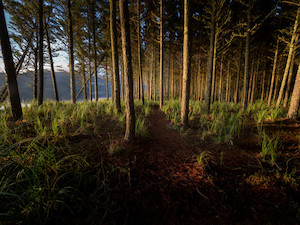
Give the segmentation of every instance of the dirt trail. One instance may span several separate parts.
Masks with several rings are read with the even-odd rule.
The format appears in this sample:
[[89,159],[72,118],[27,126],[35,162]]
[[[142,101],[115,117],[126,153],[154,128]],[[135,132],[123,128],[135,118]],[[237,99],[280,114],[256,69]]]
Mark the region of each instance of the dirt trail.
[[[261,188],[248,184],[246,177],[255,172],[252,164],[256,162],[247,152],[237,146],[210,144],[194,144],[190,136],[186,138],[181,136],[179,132],[170,127],[170,122],[159,109],[153,109],[147,121],[149,125],[148,131],[150,137],[145,140],[139,140],[131,146],[134,150],[130,156],[130,186],[123,194],[122,218],[126,218],[125,223],[130,224],[255,224],[263,224],[270,219],[294,225],[293,220],[286,220],[292,212],[287,212],[283,209],[288,208],[289,200],[285,192],[275,188]],[[209,150],[214,160],[205,167],[197,162],[196,157],[204,150]],[[220,164],[219,154],[224,151],[224,165]],[[294,196],[293,192],[289,196]]]

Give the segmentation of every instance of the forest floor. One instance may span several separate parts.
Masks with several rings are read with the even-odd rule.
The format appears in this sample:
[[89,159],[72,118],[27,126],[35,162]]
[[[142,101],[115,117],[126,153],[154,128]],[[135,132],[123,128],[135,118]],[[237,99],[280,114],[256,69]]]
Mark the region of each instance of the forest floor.
[[[119,152],[112,157],[108,154],[101,156],[110,168],[114,165],[120,173],[116,173],[109,178],[110,196],[107,200],[112,203],[107,207],[99,206],[93,214],[100,217],[90,218],[90,222],[100,221],[104,223],[127,224],[298,224],[300,215],[299,202],[300,196],[296,186],[298,182],[288,178],[284,179],[280,176],[276,176],[274,167],[262,162],[255,127],[250,124],[244,128],[239,138],[227,144],[217,144],[210,140],[201,140],[199,130],[192,127],[183,135],[173,127],[171,123],[159,109],[154,108],[147,119],[148,133],[147,137],[141,137],[129,144],[121,141],[110,143]],[[283,147],[286,154],[292,154],[292,158],[299,158],[299,145],[300,125],[284,121],[277,124],[270,124],[264,125],[268,132],[280,132],[284,137]],[[199,155],[203,155],[201,163],[196,159]]]
[[[0,146],[0,192],[0,224],[161,224],[171,225],[196,224],[300,224],[299,177],[300,161],[300,123],[296,120],[277,119],[272,122],[267,120],[259,124],[249,114],[240,114],[243,122],[235,136],[230,136],[220,143],[211,129],[204,126],[207,121],[217,121],[217,116],[208,116],[201,120],[201,112],[190,117],[190,128],[184,130],[154,104],[136,106],[136,139],[131,142],[124,142],[124,114],[113,115],[113,104],[106,102],[74,104],[56,104],[49,102],[43,108],[34,107],[26,109],[25,120],[16,123],[9,121],[1,128],[3,133]],[[270,158],[272,153],[262,156],[263,137],[272,145],[277,144],[275,159]],[[226,118],[232,118],[237,113],[226,110]],[[223,121],[218,128],[226,125]]]

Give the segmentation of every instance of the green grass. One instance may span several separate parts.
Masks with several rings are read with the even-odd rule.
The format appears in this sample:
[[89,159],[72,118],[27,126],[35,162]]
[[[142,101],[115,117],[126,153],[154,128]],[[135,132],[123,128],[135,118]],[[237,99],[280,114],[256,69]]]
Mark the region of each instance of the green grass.
[[[83,210],[85,205],[89,203],[92,192],[98,192],[102,199],[99,204],[107,204],[109,197],[108,193],[109,188],[106,182],[107,176],[113,172],[103,166],[102,154],[107,141],[102,135],[109,135],[111,142],[107,146],[107,151],[113,151],[118,153],[125,152],[120,148],[116,147],[112,141],[116,138],[122,138],[125,128],[125,113],[117,113],[111,100],[101,100],[97,102],[81,102],[74,104],[67,102],[57,102],[46,101],[40,108],[35,101],[23,107],[23,121],[12,122],[9,108],[5,106],[4,110],[0,110],[0,221],[9,222],[13,224],[21,223],[26,224],[43,224],[47,222],[55,215],[56,221],[63,223],[65,218],[63,214],[75,215]],[[140,102],[136,102],[136,133],[141,136],[147,135],[146,117],[150,115],[151,109],[150,102],[143,106]],[[77,144],[77,139],[81,137],[92,142],[83,145]],[[95,160],[90,150],[100,152],[101,160]],[[122,101],[122,111],[125,112],[125,105]],[[103,142],[104,146],[99,145],[99,141]],[[116,130],[120,137],[115,136]],[[109,210],[109,206],[102,206]],[[115,135],[110,137],[110,133]]]

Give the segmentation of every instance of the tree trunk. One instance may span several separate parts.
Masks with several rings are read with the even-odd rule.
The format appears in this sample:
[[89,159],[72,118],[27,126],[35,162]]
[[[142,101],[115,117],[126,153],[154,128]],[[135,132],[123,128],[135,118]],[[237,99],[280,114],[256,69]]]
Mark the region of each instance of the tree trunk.
[[108,73],[107,60],[105,66],[105,70],[106,84],[106,97],[108,101],[109,99],[109,90],[108,85],[109,81],[108,77]]
[[43,101],[44,87],[44,78],[43,57],[43,37],[44,33],[43,22],[43,4],[44,4],[43,0],[39,0],[39,87],[38,100],[38,104],[39,106],[42,105]]
[[211,101],[213,104],[214,100],[214,95],[216,76],[216,64],[217,48],[217,32],[215,32],[214,46],[213,61],[212,78],[211,96]]
[[205,95],[206,110],[208,114],[210,113],[211,97],[212,82],[213,64],[214,60],[213,59],[214,53],[215,31],[216,33],[215,15],[216,7],[214,2],[213,3],[212,2],[213,8],[211,16],[211,27],[210,42],[210,46],[208,62],[207,76],[206,85],[206,97]]
[[191,48],[190,50],[191,44],[191,14],[190,7],[191,1],[189,0],[184,0],[184,32],[183,53],[183,85],[182,92],[181,113],[181,123],[183,127],[187,127],[188,125],[189,103],[190,86],[191,72],[191,53],[190,55]]
[[293,118],[297,115],[299,107],[300,97],[300,64],[298,64],[298,69],[296,78],[294,86],[294,89],[292,94],[291,101],[289,109],[287,116],[289,119]]
[[6,77],[7,84],[8,88],[8,93],[10,101],[12,114],[14,120],[18,120],[22,118],[22,111],[18,87],[16,75],[16,71],[14,65],[10,43],[6,24],[4,12],[2,0],[0,0],[0,36],[1,46],[4,64],[5,65]]
[[69,52],[69,58],[70,76],[70,84],[71,96],[71,100],[74,104],[76,100],[75,78],[74,67],[74,53],[73,34],[73,24],[72,17],[71,0],[68,0],[67,4],[68,22],[68,34],[69,40],[68,38]]
[[219,101],[220,103],[223,99],[222,92],[223,86],[222,88],[223,83],[222,85],[223,79],[223,68],[224,54],[222,54],[221,59],[220,73],[220,77],[219,81],[220,79],[219,88]]
[[290,44],[288,57],[284,73],[283,78],[282,80],[280,89],[279,94],[276,105],[277,107],[280,105],[283,95],[284,90],[286,83],[287,78],[290,66],[293,53],[295,47],[295,43],[294,42],[296,38],[297,34],[298,25],[300,13],[300,7],[298,7],[297,14],[293,30],[292,38]]
[[96,18],[95,11],[95,1],[93,1],[93,5],[92,12],[93,13],[92,18],[93,37],[93,47],[94,65],[94,88],[95,100],[97,103],[98,99],[98,84],[97,67],[97,56],[96,39],[96,25],[95,16]]
[[34,70],[33,87],[33,99],[36,100],[37,100],[38,96],[38,41],[39,43],[38,38],[38,34],[37,36],[37,45],[35,49],[34,50]]
[[137,28],[138,44],[138,63],[139,77],[140,83],[139,85],[141,93],[142,104],[144,105],[144,89],[143,78],[142,61],[141,43],[140,24],[140,0],[137,0],[137,8],[138,24]]
[[156,57],[154,54],[154,81],[153,85],[154,89],[153,87],[154,91],[153,89],[154,95],[154,99],[156,102],[156,93],[157,91],[156,86],[157,88],[156,83],[157,85],[156,76]]
[[276,73],[276,68],[278,56],[279,46],[279,39],[277,36],[277,41],[275,53],[273,65],[272,75],[271,79],[271,83],[268,97],[268,107],[270,107],[272,99],[274,86],[275,79]]
[[131,49],[130,32],[129,19],[128,4],[128,0],[119,0],[120,16],[120,21],[122,41],[123,60],[124,66],[124,74],[126,90],[126,100],[125,98],[126,106],[126,130],[124,139],[128,141],[135,139],[135,114],[134,109],[133,86],[133,74],[131,60]]
[[163,48],[163,38],[164,40],[163,33],[163,22],[164,24],[163,15],[163,0],[160,0],[160,109],[163,105],[164,98],[163,91],[164,91],[163,86],[163,59],[164,55]]
[[266,66],[265,64],[264,68],[262,80],[261,95],[261,101],[264,101],[265,85],[266,81],[265,83],[266,77]]
[[247,24],[246,39],[245,56],[245,61],[244,84],[244,88],[243,105],[243,111],[245,111],[247,107],[249,87],[249,70],[250,52],[250,7],[251,9],[250,5],[247,14]]
[[238,69],[237,73],[236,86],[234,97],[234,103],[237,104],[239,100],[239,84],[241,69],[242,53],[242,40],[240,40],[239,54]]
[[84,96],[84,100],[87,101],[87,95],[86,84],[85,69],[85,65],[84,56],[82,52],[82,63],[81,61],[82,65],[82,85]]
[[56,101],[59,102],[59,99],[57,87],[55,73],[54,69],[54,65],[53,60],[51,47],[49,34],[48,27],[46,27],[45,31],[47,44],[47,48],[49,56],[51,72],[52,84],[53,84],[54,96]]
[[[288,101],[290,93],[291,83],[293,75],[294,66],[295,60],[295,56],[296,50],[294,50],[293,53],[291,63],[288,79],[287,86],[285,94],[284,102],[283,107],[286,108],[288,104]],[[300,35],[297,35],[295,41],[296,44],[298,41],[298,36]]]
[[114,97],[115,109],[119,112],[121,112],[120,97],[120,88],[119,69],[118,49],[117,42],[117,38],[116,19],[116,1],[114,0],[110,0],[110,26],[111,40],[112,60],[112,72],[114,79]]

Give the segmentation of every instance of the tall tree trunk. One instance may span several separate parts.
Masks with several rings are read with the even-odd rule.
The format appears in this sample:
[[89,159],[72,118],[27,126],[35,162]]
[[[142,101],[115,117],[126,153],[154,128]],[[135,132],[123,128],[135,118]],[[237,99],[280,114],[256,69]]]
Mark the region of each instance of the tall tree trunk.
[[81,68],[82,66],[82,85],[84,96],[84,100],[87,101],[87,95],[86,82],[85,69],[85,65],[84,56],[82,52],[81,56],[82,58],[81,62],[82,64]]
[[277,36],[277,41],[275,53],[272,72],[271,82],[268,98],[268,107],[270,107],[273,95],[274,84],[275,80],[276,72],[276,68],[278,56],[279,46],[279,39]]
[[280,104],[283,96],[284,90],[285,87],[288,74],[291,63],[291,61],[293,53],[295,46],[295,42],[294,44],[297,35],[297,31],[298,27],[300,12],[300,7],[298,7],[297,14],[294,25],[292,37],[289,48],[289,52],[287,61],[283,77],[281,84],[281,85],[280,89],[279,94],[276,105],[278,107]]
[[234,103],[237,104],[239,100],[239,84],[241,69],[242,53],[242,40],[240,40],[239,54],[238,69],[237,73],[236,86],[234,97]]
[[119,112],[121,112],[120,97],[120,89],[119,70],[119,63],[118,54],[117,39],[116,20],[116,1],[114,0],[110,0],[110,22],[111,40],[112,60],[112,72],[114,79],[114,97],[115,109]]
[[72,12],[72,8],[71,10],[72,5],[71,0],[68,0],[67,4],[68,22],[68,35],[69,57],[70,76],[70,84],[71,96],[71,100],[74,104],[76,100],[75,98],[76,96],[75,80],[74,65],[74,53],[73,34],[73,29]]
[[[294,49],[292,57],[291,64],[290,68],[289,73],[287,84],[285,95],[283,107],[285,107],[286,108],[288,104],[288,101],[290,93],[291,83],[293,75],[294,66],[295,60],[295,56],[296,50]],[[296,44],[298,41],[299,34],[298,36],[297,34],[295,41]]]
[[222,88],[223,83],[222,85],[223,79],[223,68],[224,54],[222,54],[221,59],[220,73],[220,77],[219,81],[220,79],[219,88],[219,101],[220,103],[223,99],[222,92],[223,86]]
[[38,34],[37,36],[37,45],[35,49],[34,50],[34,70],[33,87],[33,99],[36,100],[37,100],[38,96],[38,41],[39,43],[38,38]]
[[150,95],[150,100],[152,100],[152,94],[153,84],[152,86],[153,81],[154,67],[154,59],[155,61],[154,56],[154,46],[152,45],[151,60],[150,64],[151,66],[150,81],[150,85],[149,87],[150,91],[149,89]]
[[164,40],[163,33],[163,22],[164,24],[163,15],[163,0],[160,0],[160,109],[163,105],[164,97],[163,92],[164,94],[163,83],[163,59],[164,55],[163,46],[163,38]]
[[208,62],[207,76],[206,85],[206,97],[205,95],[206,110],[208,114],[210,113],[211,97],[212,81],[213,65],[214,59],[213,61],[214,51],[214,47],[216,27],[215,18],[215,13],[216,9],[215,2],[212,3],[213,8],[211,16],[211,27],[210,42],[210,46]]
[[259,63],[259,59],[257,62],[257,69],[258,70],[254,71],[252,83],[251,97],[250,104],[253,105],[255,96],[256,80],[256,76],[258,75]]
[[143,78],[142,61],[141,43],[140,24],[140,0],[137,0],[137,8],[138,24],[137,28],[138,44],[138,67],[139,73],[140,87],[142,103],[144,106],[144,89]]
[[250,14],[250,10],[251,8],[249,4],[249,8],[247,14],[247,24],[246,39],[245,56],[245,64],[244,81],[244,87],[243,104],[243,111],[245,111],[247,107],[249,90],[249,70],[250,52]]
[[106,84],[106,97],[108,101],[109,99],[109,90],[108,85],[109,81],[108,77],[108,73],[107,60],[105,66],[105,70]]
[[95,18],[96,20],[95,5],[95,1],[93,1],[93,5],[92,12],[93,13],[92,18],[93,37],[93,47],[94,65],[94,88],[95,100],[97,103],[98,99],[98,84],[97,67],[97,56],[96,39],[96,23]]
[[49,56],[51,72],[51,75],[53,87],[55,100],[58,102],[59,100],[58,92],[57,87],[55,74],[54,67],[53,59],[52,54],[50,39],[49,34],[48,28],[46,25],[45,31],[47,44],[47,48]]
[[124,66],[124,74],[126,90],[126,100],[125,98],[126,106],[126,130],[124,139],[129,141],[135,138],[135,114],[134,109],[133,86],[133,74],[131,60],[131,49],[130,32],[129,19],[128,4],[128,0],[119,0],[120,16],[120,21],[122,41],[123,60]]
[[214,95],[216,76],[216,65],[217,49],[217,32],[215,32],[214,46],[213,61],[212,79],[211,96],[211,101],[213,104],[214,100]]
[[44,87],[44,74],[43,59],[44,61],[43,54],[43,37],[44,33],[43,22],[43,4],[44,4],[43,0],[39,0],[39,87],[38,100],[38,104],[39,106],[42,105],[43,101]]
[[300,62],[298,65],[298,69],[296,78],[292,95],[291,100],[290,106],[289,109],[287,116],[287,118],[291,118],[290,119],[296,116],[298,112],[300,99]]
[[261,101],[264,101],[265,85],[266,81],[265,83],[266,77],[266,66],[265,64],[264,68],[262,80],[261,95]]
[[228,59],[227,66],[227,71],[226,86],[226,94],[225,101],[228,102],[230,101],[228,99],[230,98],[228,97],[229,95],[229,86],[230,72],[230,62]]
[[156,102],[156,96],[157,88],[156,90],[157,85],[156,76],[156,57],[154,54],[154,81],[153,85],[154,89],[153,87],[154,91],[153,89],[154,95],[154,99]]
[[14,120],[18,120],[22,118],[22,111],[18,87],[16,75],[16,70],[14,65],[10,43],[6,24],[4,12],[2,0],[0,0],[0,38],[2,52],[4,64],[5,65],[6,77],[7,84],[8,88],[8,93],[10,101],[12,114]]
[[124,74],[123,61],[121,56],[121,80],[122,86],[121,84],[122,89],[121,90],[122,98],[124,101],[124,94],[125,96],[124,92],[125,94],[124,83]]
[[191,44],[191,9],[190,11],[191,0],[184,0],[184,32],[183,53],[183,85],[182,92],[181,113],[181,123],[183,127],[187,127],[188,125],[189,103],[190,86],[191,72],[191,53],[190,55],[191,48],[190,50]]

